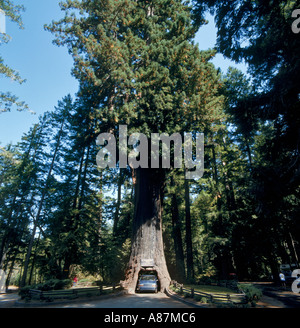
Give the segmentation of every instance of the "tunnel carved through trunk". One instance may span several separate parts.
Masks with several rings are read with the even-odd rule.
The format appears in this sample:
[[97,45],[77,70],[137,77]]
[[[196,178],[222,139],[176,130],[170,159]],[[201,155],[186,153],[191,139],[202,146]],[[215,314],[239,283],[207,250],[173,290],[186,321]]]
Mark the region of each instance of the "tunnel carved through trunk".
[[156,271],[160,286],[160,290],[163,291],[168,288],[171,280],[167,267],[165,258],[162,231],[162,195],[165,178],[165,173],[163,169],[148,169],[138,168],[135,172],[135,208],[133,226],[133,232],[131,254],[124,282],[123,287],[127,289],[129,293],[135,293],[138,278],[140,270],[151,270]]

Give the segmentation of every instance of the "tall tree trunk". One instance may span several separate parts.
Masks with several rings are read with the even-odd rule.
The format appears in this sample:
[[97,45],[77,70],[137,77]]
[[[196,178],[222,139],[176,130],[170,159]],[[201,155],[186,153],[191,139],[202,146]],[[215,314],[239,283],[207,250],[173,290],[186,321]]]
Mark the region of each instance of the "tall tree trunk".
[[287,242],[288,244],[290,249],[290,253],[292,254],[293,261],[297,266],[298,268],[300,265],[300,263],[298,255],[296,249],[295,245],[295,241],[291,233],[292,232],[288,232],[289,237],[288,235]]
[[[218,215],[217,219],[215,223],[215,229],[214,233],[218,236],[223,237],[225,236],[225,228],[223,220],[222,207],[222,200],[219,188],[219,179],[217,165],[215,145],[212,145],[213,168],[214,168],[213,172],[213,176],[215,181],[217,192],[217,205]],[[220,279],[224,279],[224,280],[228,278],[229,268],[232,268],[231,257],[230,251],[228,246],[219,246],[221,247],[217,253],[217,257],[214,263],[217,263]],[[229,185],[226,185],[226,180],[225,178],[224,186],[226,191],[226,195],[228,196],[229,207],[231,205],[229,198],[228,189],[230,189]]]
[[102,223],[103,221],[103,207],[102,209],[103,203],[103,175],[101,169],[100,171],[100,175],[99,192],[99,215],[97,223],[98,230],[97,228],[98,236],[98,240],[100,246],[101,243]]
[[194,278],[194,269],[193,256],[192,235],[191,219],[190,208],[190,199],[189,186],[189,182],[186,178],[184,183],[185,191],[185,204],[186,224],[186,245],[187,265],[187,280],[190,281]]
[[113,229],[113,234],[114,238],[117,234],[117,230],[119,221],[120,208],[121,202],[121,198],[122,186],[124,178],[123,179],[124,174],[123,170],[125,169],[120,168],[120,170],[118,180],[117,199],[116,207],[115,211]]
[[245,137],[246,147],[246,149],[247,153],[250,166],[252,169],[252,157],[251,150],[248,138]]
[[34,223],[34,226],[32,231],[31,236],[28,247],[25,259],[22,278],[21,281],[21,287],[24,287],[26,283],[27,274],[28,270],[29,263],[31,254],[35,236],[37,227],[37,221],[35,219]]
[[[161,292],[168,288],[171,280],[167,267],[164,252],[164,248],[162,234],[162,210],[161,206],[162,196],[162,190],[165,178],[165,172],[161,169],[149,169],[137,168],[136,173],[135,198],[135,209],[133,225],[133,233],[131,255],[123,286],[127,289],[129,293],[134,293],[140,271],[150,269],[156,271],[158,279],[160,283]],[[142,260],[148,260],[152,261],[153,266],[146,267],[142,267]]]
[[173,194],[172,197],[172,222],[173,234],[175,253],[177,279],[180,283],[185,281],[185,273],[184,254],[182,241],[182,237],[180,223],[179,213],[178,209],[177,198],[175,194]]
[[[185,280],[185,274],[184,253],[182,241],[181,226],[181,224],[179,214],[177,197],[176,196],[175,191],[172,195],[172,225],[173,231],[174,247],[175,251],[176,269],[177,277],[174,277],[180,282],[184,282]],[[171,178],[171,182],[174,187],[174,182],[173,178]]]
[[40,241],[41,233],[40,231],[39,235],[36,245],[36,247],[34,255],[32,261],[30,273],[29,275],[28,284],[31,285],[33,272],[34,268],[37,255],[39,243]]
[[91,143],[89,143],[87,147],[87,151],[84,168],[83,176],[81,186],[81,191],[79,200],[78,205],[78,209],[77,220],[79,220],[80,215],[80,211],[82,208],[83,201],[84,199],[85,187],[87,175],[87,173],[89,161],[91,147]]
[[10,282],[10,281],[14,267],[15,261],[17,257],[18,252],[19,252],[18,248],[17,247],[12,258],[10,261],[11,262],[10,264],[10,268],[9,268],[6,280],[6,291],[7,293],[9,288]]
[[[71,264],[73,264],[77,251],[77,246],[74,239],[73,238],[69,241],[68,245],[68,249],[64,257],[63,274],[62,272],[63,279],[65,279],[69,278],[70,272],[70,268]],[[78,209],[78,203],[80,207],[80,186],[82,174],[83,167],[84,161],[85,149],[84,147],[80,161],[80,164],[78,172],[77,180],[74,197],[72,208],[74,210]],[[68,233],[70,233],[75,230],[76,222],[76,216],[73,215],[68,218],[67,219],[66,225]]]

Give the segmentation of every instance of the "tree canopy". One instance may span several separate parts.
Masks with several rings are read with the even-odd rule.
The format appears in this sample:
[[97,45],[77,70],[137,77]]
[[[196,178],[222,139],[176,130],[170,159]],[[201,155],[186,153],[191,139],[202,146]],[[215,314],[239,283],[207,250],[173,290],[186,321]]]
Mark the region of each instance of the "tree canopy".
[[[22,285],[54,278],[64,279],[77,275],[107,282],[118,282],[134,271],[134,261],[140,254],[132,252],[142,241],[135,236],[146,232],[145,223],[163,239],[162,251],[170,277],[181,282],[194,282],[227,279],[234,273],[242,280],[277,278],[281,263],[299,265],[299,139],[299,38],[291,29],[293,10],[299,5],[299,1],[226,1],[196,0],[189,3],[173,0],[133,1],[68,0],[59,4],[66,17],[45,27],[55,35],[54,44],[67,47],[75,62],[72,73],[81,83],[74,100],[69,95],[60,100],[56,108],[45,113],[18,144],[0,148],[0,267],[8,271],[8,278]],[[149,137],[152,133],[204,133],[204,173],[202,179],[186,180],[184,167],[143,172],[128,167],[97,169],[96,156],[99,149],[95,142],[99,133],[109,132],[119,137],[119,125],[128,125],[128,134],[139,131]],[[193,41],[196,32],[205,22],[205,14],[209,11],[214,14],[218,32],[216,48],[203,51]],[[232,67],[226,72],[219,72],[210,61],[218,51],[233,61],[247,63],[249,68],[247,75]]]
[[[6,0],[0,0],[0,9],[4,14],[6,16],[12,21],[18,24],[19,28],[23,28],[23,24],[21,14],[24,10],[24,6],[20,5],[15,5],[12,1]],[[20,110],[28,109],[28,105],[23,101],[19,101],[17,96],[14,95],[9,92],[0,91],[0,113],[2,112],[9,111],[13,108]],[[15,70],[11,68],[4,63],[4,59],[0,56],[0,75],[10,79],[17,82],[21,84],[25,82],[25,80],[21,78],[20,74]],[[10,39],[9,35],[0,31],[0,43],[7,43]]]

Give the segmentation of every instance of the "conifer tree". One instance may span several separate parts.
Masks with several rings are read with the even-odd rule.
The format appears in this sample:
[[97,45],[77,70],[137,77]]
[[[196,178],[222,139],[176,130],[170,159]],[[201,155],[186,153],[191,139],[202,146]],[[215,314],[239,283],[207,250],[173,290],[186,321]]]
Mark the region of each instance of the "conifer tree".
[[72,101],[70,95],[69,97],[64,98],[62,102],[59,102],[59,106],[56,113],[50,115],[55,119],[55,123],[59,125],[57,134],[54,137],[55,143],[53,151],[53,156],[52,154],[49,167],[46,171],[45,181],[44,181],[39,201],[38,200],[37,210],[35,215],[33,224],[33,228],[27,251],[26,258],[24,264],[23,276],[22,277],[21,286],[24,286],[26,282],[28,267],[33,245],[36,234],[37,229],[40,223],[40,219],[44,205],[46,197],[49,191],[49,186],[52,176],[55,162],[57,161],[57,157],[61,147],[61,141],[64,133],[65,123],[67,117],[72,107]]
[[[252,79],[252,91],[247,94],[240,93],[238,98],[231,93],[231,99],[236,102],[230,110],[237,126],[237,130],[243,137],[242,146],[246,146],[252,173],[249,182],[249,197],[254,197],[251,202],[256,203],[253,215],[258,218],[256,231],[260,231],[262,235],[270,236],[260,248],[262,258],[267,258],[274,277],[278,278],[277,265],[274,252],[279,254],[282,259],[287,258],[283,254],[280,240],[290,240],[289,231],[297,228],[294,219],[297,211],[292,210],[294,202],[292,199],[299,199],[300,166],[299,161],[300,124],[299,117],[299,81],[298,77],[300,69],[298,57],[300,46],[299,38],[292,28],[295,18],[293,14],[295,10],[299,8],[299,1],[290,0],[266,1],[235,0],[228,2],[216,0],[194,0],[194,18],[198,25],[203,18],[203,14],[208,10],[215,14],[216,25],[218,30],[216,47],[224,56],[237,62],[245,62],[249,67],[248,72]],[[241,79],[236,72],[232,72],[232,77],[239,78],[227,90],[234,90],[237,94],[245,85],[245,80]],[[255,136],[256,143],[251,151],[250,146]],[[256,154],[255,163],[251,157],[252,151]],[[287,217],[284,213],[289,213]]]
[[[12,1],[8,0],[0,0],[0,11],[3,15],[7,16],[10,20],[18,24],[19,28],[23,28],[23,24],[21,14],[22,11],[24,11],[24,6],[20,5],[15,5]],[[2,90],[0,90],[0,112],[10,111],[12,107],[16,107],[18,111],[21,110],[28,109],[28,105],[23,101],[19,101],[17,96],[14,95],[9,92],[5,92]],[[4,63],[4,59],[0,56],[0,75],[9,78],[13,81],[15,81],[21,84],[26,81],[21,78],[20,74],[15,70],[8,66]],[[9,35],[0,31],[0,43],[7,43],[10,39]]]
[[[168,134],[201,131],[205,132],[214,121],[220,118],[220,99],[216,96],[219,86],[217,73],[208,61],[214,55],[213,51],[201,52],[193,42],[196,30],[191,24],[190,7],[177,0],[132,1],[128,0],[107,1],[68,1],[61,4],[61,9],[67,12],[65,18],[46,27],[56,34],[56,45],[67,45],[74,59],[73,74],[94,93],[97,104],[101,132],[113,132],[118,136],[118,125],[122,124],[127,125],[129,135],[133,132],[142,132],[148,137],[153,133],[164,133]],[[151,259],[155,262],[152,268],[157,272],[162,291],[169,286],[170,278],[166,265],[162,235],[162,202],[164,185],[166,177],[166,170],[161,168],[157,169],[139,167],[133,171],[135,186],[135,210],[133,224],[132,250],[124,285],[130,292],[134,292],[140,270],[144,269],[141,265],[142,259]]]

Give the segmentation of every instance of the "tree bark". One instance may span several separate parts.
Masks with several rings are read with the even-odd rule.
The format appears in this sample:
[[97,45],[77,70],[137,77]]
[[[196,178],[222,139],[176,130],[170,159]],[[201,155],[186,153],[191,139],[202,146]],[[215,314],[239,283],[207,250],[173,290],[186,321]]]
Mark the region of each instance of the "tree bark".
[[[69,239],[67,245],[67,249],[64,256],[64,262],[62,275],[64,280],[70,278],[70,267],[74,262],[78,249],[76,242],[73,235],[73,237]],[[77,181],[75,189],[74,197],[73,201],[72,210],[78,210],[78,206],[81,206],[80,203],[81,202],[80,197],[80,186],[82,178],[85,153],[86,149],[83,148],[78,171],[77,177]],[[76,219],[79,216],[75,215],[70,215],[66,220],[66,231],[70,234],[75,231],[77,223]]]
[[[133,225],[133,231],[131,255],[126,273],[125,280],[122,286],[127,289],[129,293],[134,293],[136,288],[138,278],[140,270],[151,270],[156,271],[160,286],[161,292],[168,288],[171,280],[167,267],[164,253],[164,249],[162,233],[162,193],[165,177],[164,170],[160,169],[148,169],[138,168],[136,171],[135,198],[135,209]],[[141,260],[153,260],[153,266],[146,267],[142,267]]]
[[[181,224],[179,214],[178,203],[175,191],[172,195],[172,225],[173,231],[174,247],[175,251],[176,269],[176,274],[177,272],[175,279],[177,279],[181,283],[185,281],[185,274],[184,253],[182,241]],[[171,182],[174,187],[174,182],[173,178],[171,178]]]
[[187,265],[187,280],[189,281],[193,280],[194,276],[194,270],[193,255],[192,234],[191,220],[190,207],[190,200],[189,185],[189,181],[185,180],[184,184],[185,188],[185,202],[186,222],[186,245]]
[[113,236],[116,237],[117,235],[119,221],[120,215],[121,198],[123,179],[124,181],[124,174],[123,170],[125,169],[120,168],[120,170],[118,180],[117,199],[116,207],[114,217],[113,232]]

